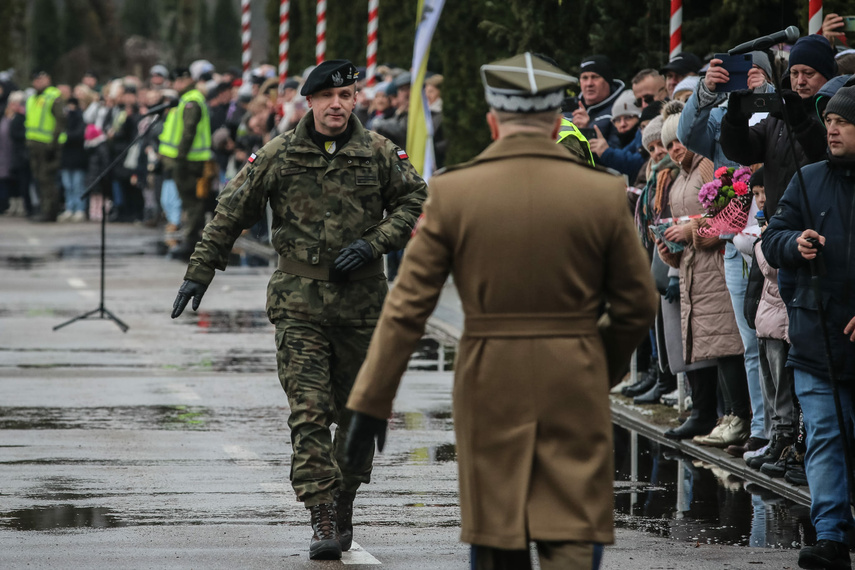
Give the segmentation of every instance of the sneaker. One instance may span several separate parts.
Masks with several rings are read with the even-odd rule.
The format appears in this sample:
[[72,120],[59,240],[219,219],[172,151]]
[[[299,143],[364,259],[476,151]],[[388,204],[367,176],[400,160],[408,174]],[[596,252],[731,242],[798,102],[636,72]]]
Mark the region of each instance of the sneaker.
[[719,437],[719,435],[726,427],[732,420],[736,416],[726,415],[717,419],[715,427],[708,434],[694,437],[693,440],[694,443],[700,443],[704,438],[713,437]]
[[71,219],[74,214],[72,211],[67,210],[63,212],[56,218],[57,223],[58,222],[66,222],[71,221]]
[[848,546],[843,543],[824,539],[819,541],[813,546],[807,546],[801,549],[799,553],[798,563],[800,568],[806,569],[823,570],[851,570],[851,561]]
[[632,385],[631,375],[627,375],[622,381],[610,389],[610,394],[619,395],[625,387]]
[[756,450],[752,451],[746,451],[743,455],[743,460],[747,462],[750,459],[762,455],[766,452],[770,445],[768,442],[767,444]]
[[782,458],[785,450],[793,443],[789,438],[774,438],[768,449],[761,455],[746,460],[746,464],[751,468],[755,470],[760,470],[763,465],[767,463],[774,463]]
[[771,477],[783,477],[787,471],[791,469],[796,465],[803,465],[804,457],[796,452],[794,446],[790,446],[784,450],[781,456],[777,461],[770,463],[766,463],[760,467],[760,471],[765,474]]
[[670,406],[674,406],[677,404],[679,395],[679,389],[676,389],[671,392],[660,397],[660,401],[663,405]]
[[85,212],[81,211],[76,211],[78,212],[74,212],[72,216],[70,217],[70,221],[76,223],[83,222],[87,220]]
[[728,446],[725,450],[728,454],[734,457],[743,457],[746,452],[757,450],[769,443],[767,439],[751,436],[743,445],[736,444]]

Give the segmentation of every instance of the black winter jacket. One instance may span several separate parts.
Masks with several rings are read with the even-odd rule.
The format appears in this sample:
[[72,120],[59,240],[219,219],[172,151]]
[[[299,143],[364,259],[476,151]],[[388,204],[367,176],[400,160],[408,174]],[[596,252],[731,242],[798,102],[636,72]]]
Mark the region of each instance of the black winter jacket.
[[[781,119],[769,116],[757,124],[749,127],[747,119],[735,122],[732,113],[726,113],[722,121],[720,143],[726,157],[744,166],[764,162],[766,202],[764,212],[768,221],[776,210],[778,202],[786,189],[796,171],[796,165],[793,161],[785,124]],[[812,108],[815,99],[811,98],[804,101],[805,106],[810,108],[807,119],[792,128],[797,141],[795,145],[798,164],[802,166],[824,160],[827,146],[825,128]]]
[[813,229],[826,238],[823,256],[827,273],[821,279],[821,296],[831,343],[832,359],[839,378],[849,382],[855,381],[855,346],[842,331],[855,315],[855,185],[855,162],[832,159],[802,168],[813,220],[806,226],[804,203],[798,177],[794,177],[780,201],[762,240],[762,250],[770,265],[784,270],[787,283],[782,283],[781,291],[789,316],[789,334],[792,346],[788,358],[788,365],[821,377],[829,377],[815,294],[811,286],[810,264],[798,253],[796,240],[805,229]]

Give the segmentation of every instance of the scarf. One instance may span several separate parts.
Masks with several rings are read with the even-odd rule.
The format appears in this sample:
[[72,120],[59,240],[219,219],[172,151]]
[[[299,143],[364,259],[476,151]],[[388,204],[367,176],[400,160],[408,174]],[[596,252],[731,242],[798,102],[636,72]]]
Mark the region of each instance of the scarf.
[[652,165],[650,174],[636,205],[635,220],[642,242],[647,248],[651,247],[652,242],[649,236],[648,225],[658,222],[662,209],[662,204],[668,199],[666,190],[679,172],[680,167],[671,160],[670,156],[666,154],[658,163]]

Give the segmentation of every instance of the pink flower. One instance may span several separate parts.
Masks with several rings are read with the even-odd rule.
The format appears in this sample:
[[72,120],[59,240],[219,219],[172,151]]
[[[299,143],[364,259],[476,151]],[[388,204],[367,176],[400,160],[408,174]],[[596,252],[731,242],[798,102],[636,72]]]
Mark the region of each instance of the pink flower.
[[736,170],[733,176],[734,180],[746,180],[750,179],[751,173],[750,168],[743,166]]
[[719,178],[728,172],[728,168],[729,167],[723,166],[721,167],[715,171],[714,176],[717,178]]
[[714,202],[718,195],[717,189],[712,182],[703,185],[698,195],[698,199],[704,207],[708,207]]
[[720,189],[723,185],[722,181],[720,179],[716,179],[709,183],[713,185],[713,186],[716,190]]
[[742,196],[747,194],[749,189],[747,184],[742,181],[738,181],[733,184],[733,190],[737,196]]

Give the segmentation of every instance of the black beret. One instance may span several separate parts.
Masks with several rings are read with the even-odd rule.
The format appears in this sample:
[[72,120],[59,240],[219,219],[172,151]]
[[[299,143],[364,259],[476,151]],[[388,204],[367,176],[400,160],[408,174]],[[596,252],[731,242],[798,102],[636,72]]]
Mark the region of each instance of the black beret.
[[44,76],[48,75],[47,71],[43,69],[35,69],[31,74],[31,79],[36,79],[42,76]]
[[359,79],[359,73],[355,66],[348,60],[339,59],[325,61],[317,66],[310,74],[306,80],[300,92],[305,97],[323,89],[343,87],[353,84]]

